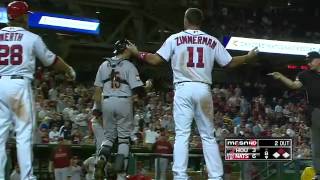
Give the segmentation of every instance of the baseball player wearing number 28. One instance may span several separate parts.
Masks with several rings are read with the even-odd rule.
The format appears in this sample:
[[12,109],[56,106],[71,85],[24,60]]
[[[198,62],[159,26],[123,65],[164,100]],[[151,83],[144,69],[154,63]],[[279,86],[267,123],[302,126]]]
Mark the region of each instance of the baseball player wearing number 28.
[[203,14],[201,10],[196,8],[190,8],[185,11],[184,22],[185,30],[176,34],[171,35],[164,43],[160,49],[154,54],[143,52],[139,52],[137,48],[132,44],[128,47],[133,54],[141,60],[150,64],[155,65],[159,64],[164,61],[168,63],[171,59],[171,65],[174,77],[174,84],[175,90],[173,114],[174,114],[175,127],[174,162],[172,170],[173,170],[175,180],[188,180],[187,169],[188,161],[189,139],[191,131],[192,120],[195,119],[201,138],[203,146],[204,156],[208,172],[208,180],[219,180],[223,178],[223,167],[217,143],[214,136],[213,115],[213,105],[211,92],[212,76],[212,70],[215,61],[225,67],[232,68],[251,61],[257,55],[257,48],[255,48],[246,55],[242,56],[232,57],[215,37],[211,36],[200,30],[200,27],[203,20]]
[[34,109],[34,103],[31,84],[35,70],[35,61],[37,57],[44,66],[51,67],[58,71],[65,72],[68,76],[74,80],[76,75],[74,70],[61,59],[49,50],[48,50],[40,36],[26,30],[29,10],[28,4],[22,1],[14,1],[9,4],[7,10],[9,22],[8,26],[0,30],[0,128],[0,179],[5,179],[5,167],[7,159],[5,148],[10,126],[13,122],[15,127],[18,161],[21,172],[21,180],[27,180],[36,179],[33,175],[32,160],[32,146],[33,126],[35,122]]

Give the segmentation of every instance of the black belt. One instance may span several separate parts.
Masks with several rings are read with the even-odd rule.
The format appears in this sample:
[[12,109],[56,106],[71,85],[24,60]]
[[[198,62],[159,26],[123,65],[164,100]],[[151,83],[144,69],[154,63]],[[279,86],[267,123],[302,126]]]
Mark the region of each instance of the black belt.
[[[24,79],[24,77],[23,76],[15,75],[11,75],[10,78],[13,79]],[[3,76],[0,76],[0,80],[2,77]]]
[[104,99],[111,98],[111,97],[122,98],[129,98],[131,96],[104,96]]
[[187,82],[196,82],[205,84],[210,85],[211,85],[211,84],[200,81],[179,81],[181,82],[177,82],[173,84],[176,85]]

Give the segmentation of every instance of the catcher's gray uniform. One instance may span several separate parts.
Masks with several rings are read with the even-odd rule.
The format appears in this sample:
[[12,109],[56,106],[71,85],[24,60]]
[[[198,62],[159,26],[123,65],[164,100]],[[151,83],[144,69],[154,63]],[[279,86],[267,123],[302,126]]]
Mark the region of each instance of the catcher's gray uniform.
[[129,151],[129,143],[130,137],[133,127],[133,115],[132,98],[131,100],[132,93],[132,89],[143,85],[143,83],[140,79],[139,74],[136,68],[132,63],[127,60],[123,60],[113,57],[111,58],[107,58],[105,62],[101,64],[97,73],[94,85],[103,88],[103,95],[104,99],[102,103],[102,108],[105,133],[104,134],[104,139],[102,145],[110,146],[112,147],[116,137],[118,140],[118,154],[122,154],[126,157],[128,157]]

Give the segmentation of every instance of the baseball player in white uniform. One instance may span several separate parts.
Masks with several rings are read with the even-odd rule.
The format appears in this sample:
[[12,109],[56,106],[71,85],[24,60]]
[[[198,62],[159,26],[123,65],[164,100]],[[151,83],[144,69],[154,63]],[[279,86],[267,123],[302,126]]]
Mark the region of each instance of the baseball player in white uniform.
[[18,160],[21,173],[21,180],[25,180],[36,179],[33,175],[32,160],[32,140],[33,126],[35,122],[33,97],[31,83],[35,69],[35,61],[37,57],[44,66],[52,66],[55,70],[65,72],[72,78],[75,78],[75,71],[61,59],[49,50],[39,36],[26,30],[28,14],[29,8],[28,4],[22,1],[14,1],[8,5],[9,26],[0,30],[0,179],[2,180],[6,177],[4,171],[7,159],[5,149],[10,125],[14,122],[16,135]]
[[185,30],[176,34],[171,35],[164,43],[160,49],[154,54],[143,52],[139,52],[132,42],[128,48],[141,60],[153,65],[157,65],[164,61],[167,62],[171,61],[174,78],[175,91],[173,112],[174,116],[175,126],[174,163],[172,168],[175,180],[188,180],[187,169],[188,161],[189,139],[191,131],[192,120],[195,119],[202,140],[204,156],[208,172],[208,180],[219,180],[223,178],[223,167],[217,143],[214,136],[213,115],[213,105],[211,91],[210,87],[212,83],[212,70],[215,61],[225,67],[236,67],[249,61],[255,57],[257,52],[256,48],[251,51],[246,55],[242,56],[232,57],[230,55],[222,45],[216,38],[205,33],[200,30],[201,23],[203,19],[203,15],[201,10],[196,8],[189,8],[185,13],[184,22]]

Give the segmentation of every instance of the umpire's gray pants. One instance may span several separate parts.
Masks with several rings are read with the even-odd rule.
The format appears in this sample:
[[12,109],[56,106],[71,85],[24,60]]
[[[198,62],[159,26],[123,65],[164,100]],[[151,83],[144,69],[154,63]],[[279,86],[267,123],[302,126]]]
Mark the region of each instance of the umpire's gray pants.
[[312,135],[312,155],[313,165],[315,169],[318,174],[320,173],[320,108],[315,108],[312,113],[311,119],[312,119],[311,133]]
[[104,99],[102,106],[103,112],[103,122],[104,120],[103,126],[105,131],[104,132],[104,140],[102,144],[104,145],[113,146],[116,137],[117,138],[123,139],[128,138],[129,140],[132,131],[133,129],[133,113],[132,102],[131,98],[125,98],[109,97],[111,98]]

